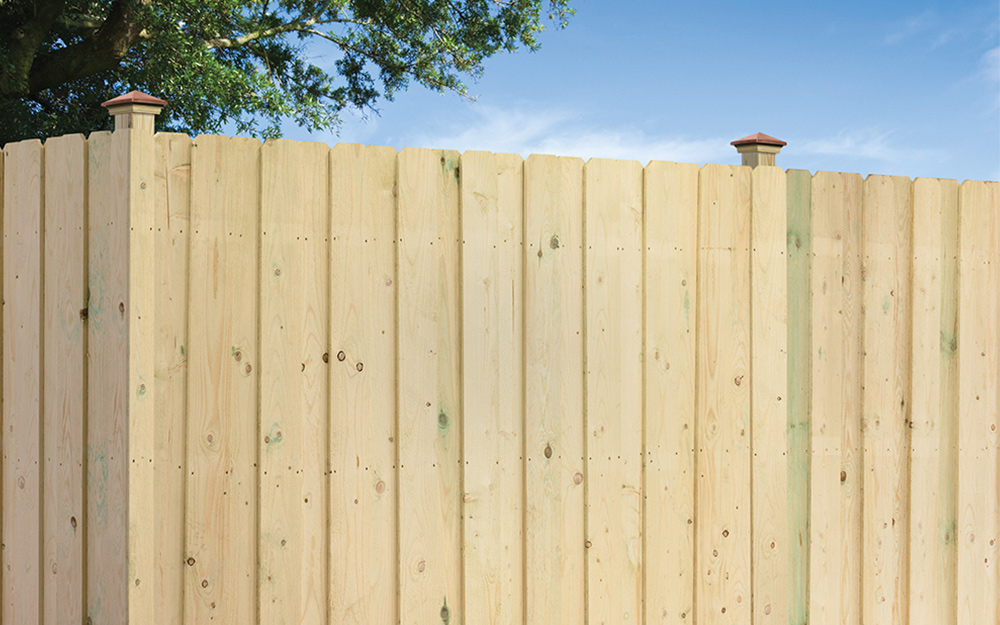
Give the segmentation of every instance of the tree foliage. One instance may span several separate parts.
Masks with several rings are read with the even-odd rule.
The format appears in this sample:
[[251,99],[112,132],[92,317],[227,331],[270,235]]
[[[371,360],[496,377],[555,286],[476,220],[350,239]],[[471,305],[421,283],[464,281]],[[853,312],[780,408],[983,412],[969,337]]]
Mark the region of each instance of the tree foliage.
[[312,130],[335,127],[344,109],[372,110],[380,98],[390,99],[412,80],[433,90],[467,93],[466,80],[481,76],[484,60],[496,53],[538,48],[537,34],[549,19],[562,28],[572,12],[565,0],[0,0],[0,142],[108,128],[110,121],[100,102],[135,88],[170,101],[158,121],[158,128],[187,133],[214,132],[231,123],[242,133],[274,137],[286,119]]

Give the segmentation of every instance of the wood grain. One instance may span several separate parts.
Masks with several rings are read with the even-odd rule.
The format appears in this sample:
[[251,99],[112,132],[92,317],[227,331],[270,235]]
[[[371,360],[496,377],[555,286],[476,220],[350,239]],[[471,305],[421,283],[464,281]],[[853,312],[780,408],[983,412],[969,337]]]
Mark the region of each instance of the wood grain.
[[789,170],[786,174],[786,222],[787,226],[786,249],[788,348],[787,372],[788,376],[787,428],[788,464],[787,486],[789,565],[789,624],[806,625],[809,611],[810,540],[809,535],[810,441],[810,412],[812,405],[812,335],[811,294],[812,178],[806,170]]
[[397,385],[396,355],[398,279],[395,266],[396,234],[396,150],[389,148],[339,144],[330,153],[330,285],[331,307],[329,364],[331,401],[330,410],[330,622],[354,625],[395,625],[399,622],[398,601],[397,515],[398,487],[396,463],[397,435],[396,425]]
[[524,581],[523,552],[523,513],[524,481],[522,456],[524,444],[523,381],[523,161],[519,155],[467,152],[461,157],[462,299],[464,449],[469,450],[464,459],[463,556],[465,591],[464,622],[494,625],[516,625],[522,622]]
[[406,148],[398,156],[398,224],[399,318],[398,353],[400,592],[400,616],[404,624],[443,622],[448,625],[460,625],[462,616],[461,457],[463,422],[461,395],[460,326],[459,153]]
[[586,330],[585,423],[587,458],[586,538],[587,552],[587,615],[592,623],[625,623],[641,618],[642,592],[642,353],[643,274],[642,269],[642,170],[637,162],[592,159],[584,169]]
[[863,368],[864,514],[863,621],[900,625],[908,622],[906,597],[907,589],[906,562],[909,497],[907,475],[908,438],[910,407],[906,405],[910,387],[911,282],[912,224],[912,193],[910,180],[902,177],[870,176],[864,182],[864,361]]
[[327,463],[329,400],[329,372],[323,354],[328,353],[329,311],[329,256],[328,149],[325,144],[270,140],[261,149],[260,345],[259,469],[259,499],[258,554],[260,618],[262,623],[296,622],[321,624],[327,621]]
[[128,487],[128,405],[130,396],[128,363],[129,249],[129,178],[130,143],[123,134],[92,133],[88,139],[88,222],[88,324],[87,455],[87,573],[87,617],[95,623],[127,621],[128,583],[127,525]]
[[955,602],[956,547],[955,524],[957,449],[956,372],[957,269],[958,183],[948,180],[916,179],[913,190],[914,205],[912,278],[913,286],[912,328],[910,466],[909,607],[911,625],[954,622],[957,616]]
[[788,393],[787,354],[787,300],[786,231],[787,182],[785,173],[777,168],[760,166],[752,171],[751,244],[750,275],[751,285],[751,435],[752,457],[751,503],[752,509],[752,563],[753,623],[787,625],[789,621],[789,591],[791,587],[789,565],[787,483],[788,471],[786,410]]
[[701,171],[699,182],[699,268],[697,373],[698,377],[697,449],[696,560],[699,572],[696,590],[696,620],[704,625],[745,623],[751,619],[751,542],[750,363],[750,238],[751,170],[747,167],[708,165]]
[[585,622],[585,537],[584,530],[586,465],[583,422],[584,345],[583,276],[583,163],[577,159],[533,155],[525,161],[525,329],[526,509],[525,514],[526,624],[539,625],[556,622]]
[[156,136],[155,211],[156,234],[155,245],[156,304],[155,373],[155,519],[156,551],[154,557],[157,564],[155,610],[165,624],[180,625],[184,617],[185,535],[187,411],[189,261],[191,178],[191,140],[187,135],[162,133]]
[[644,522],[643,543],[645,623],[679,625],[693,622],[695,573],[694,558],[695,449],[694,445],[697,264],[697,222],[698,166],[689,164],[653,162],[644,171],[645,269],[645,326],[644,365],[645,385]]
[[188,412],[186,510],[185,622],[195,624],[214,622],[254,625],[257,612],[257,470],[258,410],[259,359],[258,354],[258,269],[260,143],[255,140],[200,136],[193,142],[191,172],[190,291],[188,315]]
[[44,185],[45,210],[43,252],[44,256],[43,331],[43,375],[45,390],[44,412],[42,416],[44,449],[43,518],[43,621],[55,623],[80,622],[84,620],[84,537],[85,533],[83,501],[84,477],[85,384],[86,334],[86,302],[87,298],[85,233],[86,227],[86,141],[81,134],[49,139],[45,144]]
[[33,625],[40,622],[42,615],[42,505],[43,465],[42,446],[44,405],[41,350],[43,289],[42,261],[43,193],[43,148],[40,141],[30,140],[4,146],[3,302],[3,360],[4,364],[2,416],[3,438],[3,603],[1,615],[4,625]]
[[958,354],[959,358],[958,503],[957,605],[959,625],[981,625],[996,623],[998,616],[997,595],[998,591],[997,556],[1000,522],[998,488],[998,413],[1000,409],[1000,301],[997,296],[1000,291],[1000,183],[967,181],[959,188],[960,252],[960,282]]

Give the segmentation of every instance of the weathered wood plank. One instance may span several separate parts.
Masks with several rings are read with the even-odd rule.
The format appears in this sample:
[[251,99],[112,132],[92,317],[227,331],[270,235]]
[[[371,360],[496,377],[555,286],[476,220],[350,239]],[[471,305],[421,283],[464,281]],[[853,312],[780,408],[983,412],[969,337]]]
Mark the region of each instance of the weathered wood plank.
[[909,546],[909,611],[912,625],[927,625],[954,622],[956,618],[955,593],[956,542],[955,537],[956,472],[958,459],[956,453],[957,414],[955,408],[956,360],[957,268],[958,184],[951,180],[916,179],[914,183],[913,274],[911,393],[910,498],[911,512]]
[[583,235],[582,160],[533,155],[525,161],[525,311],[526,527],[526,624],[584,623],[585,606],[584,487],[586,465],[583,423]]
[[786,173],[787,229],[786,245],[787,259],[788,393],[787,416],[788,472],[787,483],[789,566],[789,624],[806,625],[809,605],[809,500],[810,462],[811,354],[812,333],[810,308],[811,296],[811,220],[812,176],[806,170],[790,170]]
[[958,354],[959,358],[958,503],[957,605],[959,625],[983,625],[996,623],[998,618],[997,540],[1000,523],[998,488],[998,412],[1000,408],[1000,229],[1000,183],[967,181],[959,188],[960,240],[960,278]]
[[88,140],[88,223],[88,343],[87,440],[87,547],[87,617],[95,623],[127,621],[128,573],[127,535],[128,473],[127,407],[130,395],[128,365],[128,262],[129,234],[128,229],[129,143],[123,135],[117,137],[109,133],[92,133]]
[[83,622],[84,618],[84,526],[83,490],[85,482],[84,467],[86,325],[87,304],[85,231],[86,223],[86,141],[81,134],[48,139],[45,145],[44,182],[44,275],[43,375],[45,391],[43,426],[44,455],[43,512],[43,623]]
[[844,366],[843,355],[844,338],[842,321],[844,212],[845,193],[849,191],[841,174],[819,171],[812,180],[811,220],[810,317],[811,339],[809,348],[811,390],[810,403],[809,546],[809,587],[808,612],[811,624],[840,624],[843,522],[841,513],[842,437],[844,411],[842,387]]
[[464,473],[464,536],[465,624],[514,625],[522,623],[524,578],[523,558],[524,436],[523,392],[523,280],[523,161],[519,155],[466,152],[461,158],[463,355]]
[[192,145],[189,304],[187,464],[185,622],[197,624],[212,622],[254,625],[257,612],[257,518],[258,501],[256,460],[258,429],[258,261],[260,144],[257,140],[199,136]]
[[584,172],[585,274],[586,314],[585,425],[587,457],[587,615],[591,623],[626,623],[642,617],[642,427],[642,322],[643,306],[642,235],[643,231],[642,169],[638,162],[594,159],[586,164]]
[[841,584],[841,622],[845,625],[858,625],[862,624],[863,602],[862,572],[864,559],[863,546],[863,490],[864,476],[862,426],[863,413],[864,301],[864,276],[862,264],[863,242],[863,181],[859,174],[843,174],[844,195],[841,208],[844,221],[842,251],[843,266],[842,287],[843,358],[844,362],[842,394],[844,411],[841,447],[843,465],[841,470],[843,550]]
[[697,453],[696,552],[699,574],[696,589],[696,620],[703,625],[742,623],[751,620],[751,537],[750,370],[750,236],[751,168],[708,165],[700,171],[699,196],[698,395],[696,434]]
[[399,450],[400,616],[404,624],[439,622],[459,625],[461,621],[462,560],[461,555],[461,450],[463,421],[460,390],[460,374],[459,153],[406,148],[398,156],[398,221],[399,321],[398,352]]
[[644,556],[644,618],[646,624],[679,625],[693,622],[694,580],[694,543],[695,451],[694,443],[695,387],[696,309],[692,310],[697,295],[697,220],[698,166],[691,164],[651,162],[644,171],[645,269],[645,322],[644,369],[645,379]]
[[329,311],[329,263],[328,146],[318,143],[283,141],[268,141],[261,150],[260,346],[259,486],[260,500],[258,551],[260,619],[262,623],[303,622],[325,624],[327,615],[327,494],[329,374],[322,355],[328,353]]
[[155,592],[155,612],[164,623],[178,625],[184,621],[185,536],[187,405],[188,300],[191,175],[191,140],[187,135],[162,133],[156,136],[155,211],[156,234],[155,243],[156,305],[155,380],[155,539],[157,568]]
[[397,389],[396,360],[396,297],[398,280],[395,265],[396,213],[396,151],[391,148],[338,144],[330,153],[330,200],[331,204],[330,271],[331,318],[329,363],[331,392],[330,421],[330,622],[348,625],[395,625],[399,622],[398,607],[397,513],[396,426]]
[[128,340],[127,367],[127,450],[128,509],[125,517],[127,546],[127,608],[129,625],[142,625],[160,617],[155,611],[157,568],[153,559],[156,551],[155,478],[154,458],[156,445],[155,406],[156,278],[155,271],[155,144],[150,116],[149,127],[116,132],[112,139],[127,142],[127,208],[128,253],[126,257],[128,281],[126,308]]
[[910,407],[906,406],[910,380],[911,289],[912,217],[911,180],[900,177],[871,176],[864,182],[864,363],[863,367],[864,517],[863,622],[902,625],[908,621],[906,597],[907,588],[906,563],[908,514],[907,459],[909,449],[908,436]]
[[2,394],[3,462],[3,593],[2,620],[5,625],[37,625],[42,617],[42,563],[40,518],[42,502],[42,417],[44,409],[41,353],[43,280],[42,270],[43,182],[43,146],[38,140],[6,144],[3,191],[5,196],[3,267],[3,351],[4,373]]
[[751,246],[751,379],[752,511],[753,623],[760,624],[788,625],[790,580],[789,563],[787,483],[788,476],[787,435],[787,297],[786,234],[787,180],[783,171],[774,167],[759,166],[752,171]]

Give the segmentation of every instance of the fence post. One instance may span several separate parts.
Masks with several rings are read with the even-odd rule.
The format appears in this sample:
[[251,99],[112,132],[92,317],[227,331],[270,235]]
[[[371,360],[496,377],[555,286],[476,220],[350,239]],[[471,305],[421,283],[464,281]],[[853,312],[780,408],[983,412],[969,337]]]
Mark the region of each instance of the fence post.
[[101,175],[99,201],[91,203],[90,225],[91,237],[90,284],[107,285],[90,291],[96,318],[90,319],[91,382],[90,415],[100,421],[96,430],[116,447],[124,447],[121,460],[116,462],[117,478],[126,496],[126,519],[115,519],[111,528],[99,531],[92,549],[111,546],[107,561],[91,561],[89,578],[97,594],[87,603],[108,608],[101,621],[134,624],[155,622],[155,513],[153,460],[155,445],[154,413],[155,259],[155,140],[154,135],[155,117],[167,102],[136,90],[103,103],[115,120],[115,130],[110,138],[109,171]]
[[730,142],[742,156],[742,165],[754,168],[760,165],[774,166],[776,162],[776,156],[787,143],[765,134],[758,132],[758,133]]

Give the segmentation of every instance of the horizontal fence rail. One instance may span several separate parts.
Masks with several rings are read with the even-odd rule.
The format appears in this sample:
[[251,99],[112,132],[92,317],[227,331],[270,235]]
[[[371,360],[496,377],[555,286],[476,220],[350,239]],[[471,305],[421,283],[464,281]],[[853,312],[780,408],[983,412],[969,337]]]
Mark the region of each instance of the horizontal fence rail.
[[994,625],[1000,615],[1000,454],[1000,184],[713,165],[622,161],[322,144],[166,134],[140,138],[135,130],[8,144],[0,161],[2,228],[2,429],[0,623],[339,624],[789,624]]

